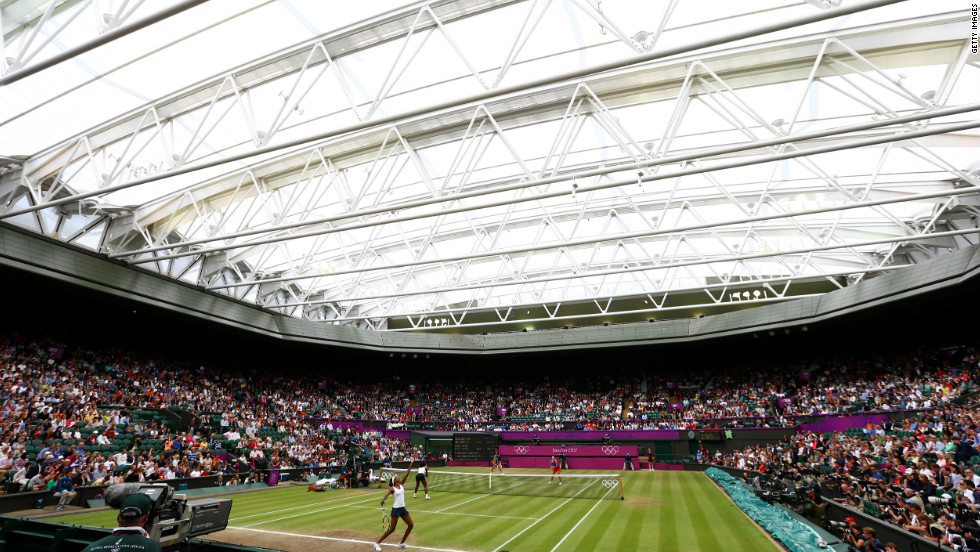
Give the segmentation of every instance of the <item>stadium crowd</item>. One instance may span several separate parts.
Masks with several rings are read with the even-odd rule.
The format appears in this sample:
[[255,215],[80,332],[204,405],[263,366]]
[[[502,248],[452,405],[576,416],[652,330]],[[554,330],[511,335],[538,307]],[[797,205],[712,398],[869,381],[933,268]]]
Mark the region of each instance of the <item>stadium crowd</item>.
[[[12,474],[24,489],[56,485],[66,471],[80,484],[123,478],[152,479],[218,474],[232,478],[256,467],[306,468],[345,465],[353,453],[363,461],[395,461],[420,454],[408,441],[386,437],[381,431],[331,424],[347,420],[385,420],[390,428],[416,428],[419,422],[433,421],[432,429],[626,429],[715,427],[723,425],[794,425],[789,415],[944,407],[952,398],[975,388],[977,356],[972,348],[960,360],[939,349],[867,359],[847,358],[803,366],[716,369],[673,379],[639,372],[578,378],[542,378],[517,382],[365,380],[343,381],[264,370],[192,366],[117,349],[73,348],[14,335],[0,337],[0,411],[0,474]],[[141,415],[143,409],[182,408],[193,417],[188,427]],[[334,420],[321,427],[318,419]]]
[[[816,522],[824,522],[823,498],[839,502],[904,528],[934,542],[964,550],[980,550],[980,438],[980,402],[967,396],[960,407],[948,401],[950,393],[933,388],[940,396],[925,392],[916,402],[917,406],[934,405],[933,410],[901,413],[904,418],[840,432],[797,432],[778,443],[753,445],[737,451],[708,453],[704,448],[698,455],[699,462],[758,472],[776,477],[788,486],[813,489],[812,501],[807,504],[809,513],[818,512]],[[976,351],[971,348],[961,357],[946,363],[936,372],[940,382],[944,377],[950,390],[972,388],[978,376]],[[858,550],[876,550],[862,535],[864,531],[852,517],[847,526],[840,528],[842,537]],[[887,395],[893,387],[905,390],[909,381],[920,374],[905,373],[893,375],[891,386],[878,384],[871,387],[876,393]]]
[[724,419],[760,419],[753,424],[780,425],[781,417],[874,410],[928,409],[961,392],[964,385],[973,385],[947,369],[952,360],[943,349],[918,351],[886,357],[833,359],[818,365],[714,368],[676,378],[643,373],[563,379],[544,377],[513,382],[403,381],[398,379],[339,381],[305,375],[292,376],[274,371],[185,366],[120,350],[77,350],[68,355],[59,346],[5,336],[1,338],[4,414],[24,407],[23,400],[30,396],[43,412],[69,408],[88,423],[97,415],[94,405],[118,405],[136,409],[181,405],[191,410],[221,413],[221,427],[243,427],[250,436],[259,428],[272,427],[284,431],[295,426],[297,420],[312,417],[340,420],[384,420],[394,424],[424,421],[441,421],[476,430],[481,424],[543,430],[559,422],[577,422],[582,429],[689,428],[724,423]]

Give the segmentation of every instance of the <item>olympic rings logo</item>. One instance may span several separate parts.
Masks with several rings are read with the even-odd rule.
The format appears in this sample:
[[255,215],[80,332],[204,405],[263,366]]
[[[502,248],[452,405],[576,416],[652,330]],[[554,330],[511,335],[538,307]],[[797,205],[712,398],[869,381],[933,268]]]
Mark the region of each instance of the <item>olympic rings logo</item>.
[[525,446],[518,446],[514,448],[514,452],[517,454],[525,454],[529,451],[529,447]]
[[603,486],[610,489],[618,485],[618,481],[616,480],[603,480],[602,482]]
[[604,454],[609,455],[614,455],[618,454],[619,450],[620,450],[618,446],[602,446],[601,450]]

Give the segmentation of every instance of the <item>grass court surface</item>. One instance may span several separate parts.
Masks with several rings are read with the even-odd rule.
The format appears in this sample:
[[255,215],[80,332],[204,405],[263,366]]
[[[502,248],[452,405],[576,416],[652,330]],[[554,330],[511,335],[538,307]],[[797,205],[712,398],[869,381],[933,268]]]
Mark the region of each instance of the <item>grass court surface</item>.
[[[411,499],[414,476],[406,482],[406,505],[416,526],[406,543],[414,550],[481,552],[524,551],[709,551],[748,552],[781,550],[727,498],[702,472],[659,471],[623,473],[625,501],[442,492],[433,481],[432,500],[425,501],[420,487],[418,499]],[[205,536],[217,541],[298,552],[337,552],[374,550],[370,545],[382,533],[380,503],[383,489],[308,492],[303,486],[277,488],[229,496],[234,501],[228,530]],[[74,524],[115,527],[116,510],[57,517],[53,520]],[[394,549],[405,529],[402,522],[385,542],[385,549]],[[508,473],[543,473],[547,470],[508,470]],[[457,469],[463,471],[486,473],[487,469]],[[385,508],[390,509],[393,498],[389,496]],[[571,473],[611,473],[576,471]]]

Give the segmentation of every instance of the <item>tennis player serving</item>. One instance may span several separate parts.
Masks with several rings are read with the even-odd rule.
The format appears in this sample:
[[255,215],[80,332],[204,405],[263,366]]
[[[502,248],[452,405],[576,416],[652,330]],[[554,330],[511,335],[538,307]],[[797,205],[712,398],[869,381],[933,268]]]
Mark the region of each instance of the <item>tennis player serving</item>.
[[397,526],[399,518],[403,519],[408,526],[398,546],[400,548],[407,548],[405,542],[412,530],[414,525],[408,511],[405,506],[405,489],[404,484],[411,472],[414,462],[414,458],[400,481],[394,476],[389,482],[389,489],[381,501],[381,505],[383,509],[386,500],[389,495],[394,495],[394,501],[390,515],[391,519],[391,525],[387,530],[378,540],[374,545],[375,551],[382,551],[381,544],[394,530]]

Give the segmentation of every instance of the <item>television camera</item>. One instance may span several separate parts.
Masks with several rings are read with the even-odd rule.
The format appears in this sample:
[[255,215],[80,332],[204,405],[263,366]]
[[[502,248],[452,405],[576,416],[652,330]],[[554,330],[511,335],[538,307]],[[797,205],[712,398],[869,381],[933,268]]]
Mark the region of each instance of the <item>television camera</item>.
[[790,506],[798,506],[811,497],[813,491],[808,487],[797,487],[789,485],[782,480],[774,477],[761,476],[751,478],[748,482],[754,494],[764,501],[770,504],[777,502]]
[[163,548],[170,548],[182,544],[189,538],[197,537],[225,529],[228,524],[232,503],[231,499],[218,498],[212,499],[187,500],[186,495],[175,493],[170,485],[163,483],[152,484],[146,483],[120,483],[109,486],[105,492],[105,503],[118,510],[127,497],[137,493],[145,494],[151,499],[153,506],[148,522],[145,528],[150,538],[157,541]]

